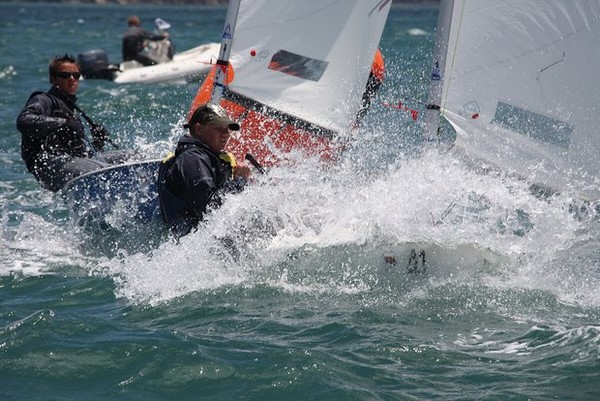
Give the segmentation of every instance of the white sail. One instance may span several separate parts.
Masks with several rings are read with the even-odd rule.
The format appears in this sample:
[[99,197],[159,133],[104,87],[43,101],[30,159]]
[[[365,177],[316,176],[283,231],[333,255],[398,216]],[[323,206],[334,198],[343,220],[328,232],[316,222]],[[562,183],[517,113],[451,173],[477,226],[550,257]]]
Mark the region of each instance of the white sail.
[[275,110],[339,134],[349,132],[361,104],[361,100],[392,0],[312,0],[292,1],[270,0],[241,0],[231,52],[231,60],[235,73],[235,78],[228,86],[229,92],[252,100]]
[[441,107],[443,115],[457,131],[457,145],[472,154],[542,185],[561,191],[566,190],[588,199],[599,199],[600,147],[600,111],[597,105],[600,97],[600,81],[597,77],[600,60],[600,0],[454,0],[450,20],[444,23],[450,26],[447,45],[442,83]]

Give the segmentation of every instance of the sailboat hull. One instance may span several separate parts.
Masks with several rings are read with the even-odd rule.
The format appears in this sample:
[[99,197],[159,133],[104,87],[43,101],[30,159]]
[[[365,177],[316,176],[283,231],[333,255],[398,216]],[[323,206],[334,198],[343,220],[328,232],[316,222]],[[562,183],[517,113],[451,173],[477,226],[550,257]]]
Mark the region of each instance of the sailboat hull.
[[160,220],[157,186],[158,170],[161,160],[149,160],[113,166],[84,174],[67,182],[62,191],[63,198],[70,211],[70,217],[74,223],[83,226],[92,223],[96,225],[109,221],[124,222],[134,221],[138,223],[144,224]]
[[[116,72],[114,78],[114,82],[119,84],[132,83],[155,83],[173,81],[200,82],[207,74],[210,70],[211,66],[211,61],[215,60],[218,54],[220,45],[217,43],[210,43],[193,48],[183,53],[173,55],[173,60],[151,66],[142,66],[135,62],[128,62],[121,64],[120,71]],[[134,63],[133,65],[126,63]]]

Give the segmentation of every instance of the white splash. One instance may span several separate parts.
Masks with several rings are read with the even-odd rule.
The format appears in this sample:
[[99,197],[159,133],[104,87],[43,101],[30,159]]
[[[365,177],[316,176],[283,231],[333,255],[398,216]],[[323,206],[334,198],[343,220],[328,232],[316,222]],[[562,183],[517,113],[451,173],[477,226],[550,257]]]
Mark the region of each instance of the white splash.
[[[241,194],[230,196],[222,208],[213,212],[199,231],[182,239],[180,243],[165,243],[149,255],[139,254],[108,261],[104,268],[117,277],[120,295],[141,302],[159,302],[199,290],[247,283],[251,285],[261,279],[300,290],[293,281],[285,282],[286,268],[306,269],[301,263],[283,268],[293,255],[305,253],[316,255],[316,264],[322,263],[330,270],[342,269],[342,274],[354,276],[353,270],[379,264],[367,258],[379,258],[386,249],[406,249],[412,243],[428,244],[442,250],[450,262],[452,251],[459,254],[453,260],[476,259],[481,255],[494,254],[510,258],[518,265],[517,277],[530,262],[532,255],[544,255],[546,259],[570,245],[580,224],[564,209],[563,199],[541,200],[532,195],[525,184],[502,176],[477,174],[449,155],[430,151],[417,158],[400,159],[390,164],[378,175],[364,175],[359,160],[348,160],[338,166],[323,169],[316,160],[299,160],[292,166],[273,168],[268,175],[260,177]],[[232,255],[218,238],[230,238],[236,250]],[[314,265],[304,274],[327,274]],[[354,291],[361,286],[342,287],[344,291]],[[447,278],[458,279],[454,271]]]

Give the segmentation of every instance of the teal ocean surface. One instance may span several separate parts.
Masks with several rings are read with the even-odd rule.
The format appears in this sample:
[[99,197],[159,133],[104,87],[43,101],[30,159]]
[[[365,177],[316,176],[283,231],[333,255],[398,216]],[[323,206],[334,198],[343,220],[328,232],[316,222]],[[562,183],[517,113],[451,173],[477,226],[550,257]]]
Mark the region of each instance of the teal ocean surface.
[[[420,141],[421,122],[395,106],[398,102],[421,111],[425,102],[437,14],[436,8],[393,8],[385,28],[381,48],[387,63],[387,80],[353,146],[337,165],[323,168],[312,160],[300,160],[292,167],[276,167],[209,217],[207,226],[176,244],[156,237],[154,228],[132,225],[129,216],[116,210],[106,227],[75,226],[61,196],[41,189],[21,162],[15,119],[32,90],[48,90],[47,62],[55,54],[103,48],[114,62],[120,61],[120,38],[128,15],[137,13],[148,30],[157,16],[171,23],[171,35],[178,50],[218,40],[226,9],[185,6],[120,6],[2,3],[0,7],[0,242],[0,400],[550,400],[597,400],[600,396],[600,228],[596,214],[582,210],[575,214],[568,197],[537,198],[523,182],[491,170],[482,171],[451,153],[433,151]],[[122,148],[133,148],[150,158],[163,157],[182,133],[181,124],[199,84],[193,83],[119,85],[108,81],[88,80],[82,82],[78,105],[109,128]],[[426,273],[407,274],[412,250],[426,252]],[[215,237],[232,236],[240,255],[233,259]]]

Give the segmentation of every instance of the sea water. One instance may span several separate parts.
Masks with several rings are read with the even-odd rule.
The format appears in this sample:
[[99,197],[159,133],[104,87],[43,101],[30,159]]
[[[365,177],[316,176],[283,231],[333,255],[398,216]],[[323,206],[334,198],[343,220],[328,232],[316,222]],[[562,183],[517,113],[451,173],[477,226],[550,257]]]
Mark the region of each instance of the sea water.
[[[294,164],[274,168],[210,216],[205,227],[179,241],[150,241],[151,227],[131,227],[127,216],[116,213],[109,227],[91,229],[74,226],[61,196],[44,191],[27,172],[19,154],[20,139],[14,120],[32,91],[48,89],[47,64],[52,55],[104,48],[112,62],[120,61],[120,38],[128,15],[137,13],[150,31],[157,16],[171,23],[171,36],[178,50],[217,40],[225,18],[225,8],[0,3],[0,189],[0,400],[347,400],[596,400],[600,395],[600,261],[598,220],[591,210],[573,213],[573,200],[567,194],[543,197],[518,179],[471,164],[455,154],[428,148],[420,139],[422,122],[402,107],[422,112],[426,97],[437,12],[436,8],[392,8],[380,45],[387,64],[387,79],[352,147],[336,165],[324,168],[317,161],[298,158]],[[89,79],[81,83],[78,103],[93,118],[104,123],[122,148],[133,148],[150,158],[162,157],[182,134],[181,125],[198,85],[186,83],[123,85]],[[234,254],[217,239],[225,237],[235,244]]]

